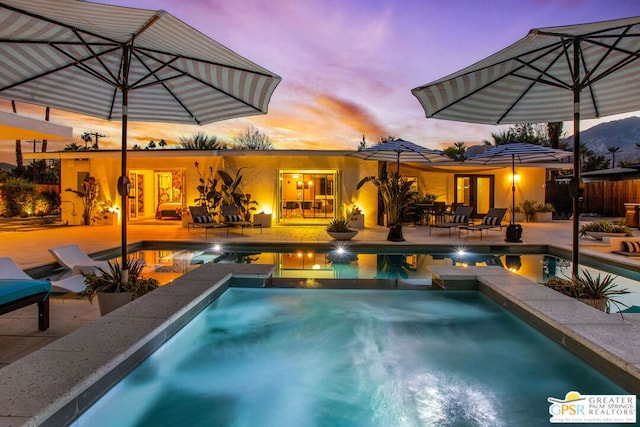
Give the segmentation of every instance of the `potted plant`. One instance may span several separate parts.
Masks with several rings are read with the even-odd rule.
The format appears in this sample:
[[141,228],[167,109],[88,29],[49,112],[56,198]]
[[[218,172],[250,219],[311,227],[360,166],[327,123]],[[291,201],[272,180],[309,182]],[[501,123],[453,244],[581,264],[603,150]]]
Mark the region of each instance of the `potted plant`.
[[380,177],[369,176],[364,178],[357,184],[356,189],[360,189],[366,182],[371,182],[378,190],[382,200],[387,219],[387,225],[390,229],[387,238],[388,241],[400,242],[405,240],[402,234],[402,218],[405,210],[414,200],[417,193],[411,189],[415,182],[404,179],[397,173],[387,174],[387,164],[383,163],[380,170]]
[[353,204],[347,208],[346,213],[346,217],[349,222],[351,227],[355,229],[364,229],[364,215],[359,207]]
[[[516,206],[513,210],[513,222],[522,222],[524,218],[521,206]],[[511,206],[509,209],[508,218],[510,222],[512,218]]]
[[537,201],[529,200],[523,200],[525,201],[521,202],[519,206],[523,213],[526,221],[529,222],[533,222],[536,211],[536,206],[538,203]]
[[358,234],[358,230],[355,230],[351,228],[348,221],[344,219],[335,219],[328,223],[326,230],[327,234],[336,240],[350,240]]
[[555,209],[551,203],[547,203],[543,204],[538,202],[535,206],[535,213],[534,218],[536,222],[552,222],[552,215]]
[[108,262],[108,269],[97,268],[98,272],[86,273],[82,273],[85,279],[86,288],[81,294],[87,296],[90,302],[97,297],[101,315],[105,315],[125,304],[157,288],[159,284],[156,279],[141,277],[141,273],[145,265],[144,261],[140,259],[127,259],[128,278],[128,282],[123,285],[121,275],[121,268],[118,262]]
[[93,225],[114,225],[114,220],[117,216],[118,209],[113,204],[110,200],[106,200],[99,203],[98,205],[96,214],[92,216],[91,223]]
[[569,280],[555,277],[548,280],[544,284],[549,287],[568,296],[575,298],[584,303],[600,310],[609,313],[611,304],[619,308],[619,306],[627,307],[627,305],[619,301],[616,297],[622,295],[630,293],[627,289],[619,289],[615,281],[616,277],[610,274],[593,276],[586,270],[582,270],[582,274],[574,278],[574,280]]
[[615,224],[605,220],[601,220],[587,224],[581,225],[579,231],[581,237],[589,236],[597,240],[602,240],[603,237],[608,236],[613,237],[618,236],[622,237],[623,236],[629,237],[633,236],[632,230],[628,227],[620,222]]

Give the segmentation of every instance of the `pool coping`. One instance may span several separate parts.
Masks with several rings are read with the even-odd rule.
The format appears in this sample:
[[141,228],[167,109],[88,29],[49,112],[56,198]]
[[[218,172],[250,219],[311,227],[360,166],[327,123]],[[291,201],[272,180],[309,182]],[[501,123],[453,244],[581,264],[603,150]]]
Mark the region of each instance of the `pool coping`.
[[637,344],[640,340],[640,325],[627,321],[632,315],[608,314],[517,274],[509,272],[503,268],[490,266],[465,267],[433,266],[429,268],[432,272],[434,280],[444,284],[444,288],[475,288],[581,358],[632,394],[640,395],[640,348]]
[[[227,288],[233,277],[253,277],[269,280],[275,266],[264,264],[204,264],[199,268],[48,345],[0,370],[0,427],[23,425],[68,425],[107,390],[150,354]],[[615,315],[608,315],[523,277],[509,272],[500,267],[461,267],[431,266],[433,277],[448,283],[471,283],[482,292],[593,365],[630,392],[640,395],[640,349],[635,345],[640,337],[640,327]]]
[[117,382],[154,351],[212,301],[225,291],[234,277],[268,280],[274,270],[274,265],[218,264],[205,264],[162,287],[16,361],[0,370],[0,427],[19,426],[53,426],[68,425]]

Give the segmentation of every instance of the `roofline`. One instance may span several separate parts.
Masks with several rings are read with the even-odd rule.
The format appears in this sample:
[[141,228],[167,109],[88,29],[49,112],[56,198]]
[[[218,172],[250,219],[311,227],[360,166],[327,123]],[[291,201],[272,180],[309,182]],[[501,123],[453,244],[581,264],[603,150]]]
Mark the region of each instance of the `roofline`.
[[[357,150],[308,150],[302,149],[280,150],[207,150],[173,149],[151,149],[149,150],[127,150],[128,159],[154,158],[223,157],[280,157],[284,156],[291,157],[347,157],[366,162],[374,161],[347,155],[357,152]],[[113,159],[120,158],[121,150],[102,150],[90,151],[57,151],[32,153],[28,152],[23,153],[23,157],[28,160],[35,159]],[[496,169],[511,168],[511,165],[489,165],[471,164],[452,160],[435,163],[422,163],[406,162],[401,164],[411,167],[416,167],[428,170],[438,170],[442,171],[451,168],[462,171],[475,170],[487,171]],[[572,169],[572,164],[563,162],[534,162],[530,163],[517,163],[515,168],[555,168]]]

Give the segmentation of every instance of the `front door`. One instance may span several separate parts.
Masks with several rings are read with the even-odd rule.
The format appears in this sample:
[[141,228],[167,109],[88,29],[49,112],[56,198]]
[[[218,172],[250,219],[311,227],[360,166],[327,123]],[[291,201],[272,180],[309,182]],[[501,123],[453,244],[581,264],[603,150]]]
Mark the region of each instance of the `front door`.
[[494,204],[494,175],[455,175],[455,196],[454,203],[470,206],[474,208],[474,217],[483,217]]

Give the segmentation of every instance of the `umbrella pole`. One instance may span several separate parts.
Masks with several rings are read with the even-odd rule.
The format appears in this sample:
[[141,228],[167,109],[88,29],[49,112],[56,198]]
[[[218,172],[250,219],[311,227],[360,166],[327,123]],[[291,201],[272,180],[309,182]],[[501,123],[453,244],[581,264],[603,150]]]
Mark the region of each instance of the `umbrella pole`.
[[575,38],[573,47],[574,73],[573,93],[574,107],[573,119],[574,123],[573,165],[574,171],[574,178],[571,184],[572,188],[572,211],[573,215],[572,240],[572,278],[578,277],[579,269],[579,209],[581,187],[580,184],[580,97],[579,78],[580,74],[579,39]]
[[127,226],[128,208],[127,204],[128,200],[128,189],[126,185],[127,169],[127,127],[128,116],[127,112],[128,104],[128,92],[125,88],[122,92],[123,105],[122,124],[121,159],[121,170],[123,187],[121,193],[121,204],[122,208],[121,227],[121,253],[122,257],[121,270],[121,284],[124,285],[128,283],[127,242]]
[[121,170],[123,187],[121,193],[122,216],[121,229],[121,252],[122,256],[121,273],[121,283],[124,287],[128,282],[127,226],[129,187],[127,184],[127,146],[128,114],[128,80],[130,60],[130,50],[128,45],[123,45],[123,59],[122,78],[123,82],[121,87],[122,101],[122,130],[121,153]]
[[511,221],[511,225],[515,224],[515,195],[516,191],[515,182],[515,157],[516,156],[512,155],[512,204]]

